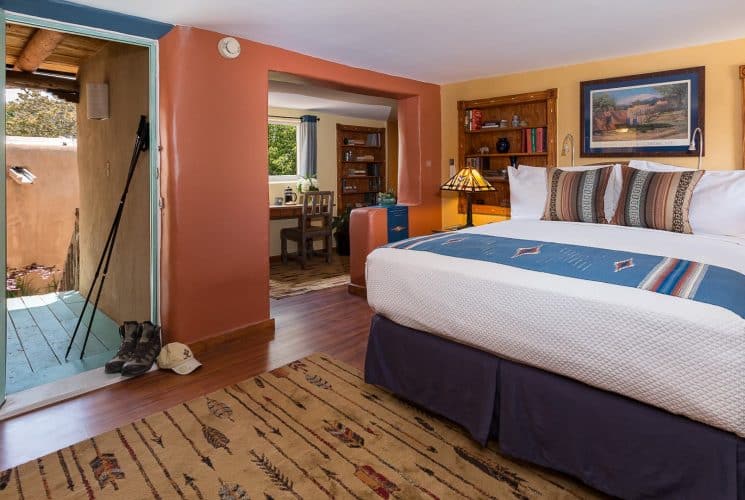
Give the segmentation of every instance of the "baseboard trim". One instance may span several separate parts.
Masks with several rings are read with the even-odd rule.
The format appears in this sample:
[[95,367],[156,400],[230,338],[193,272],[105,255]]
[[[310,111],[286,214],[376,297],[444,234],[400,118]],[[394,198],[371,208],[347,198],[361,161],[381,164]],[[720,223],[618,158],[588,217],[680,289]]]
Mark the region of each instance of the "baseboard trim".
[[197,354],[213,348],[220,345],[242,339],[249,335],[254,338],[260,337],[264,337],[268,340],[273,340],[275,331],[275,322],[274,317],[266,320],[223,333],[212,336],[198,341],[191,344],[192,351]]
[[348,283],[348,293],[354,295],[361,297],[366,299],[367,297],[366,291],[366,287],[352,283]]

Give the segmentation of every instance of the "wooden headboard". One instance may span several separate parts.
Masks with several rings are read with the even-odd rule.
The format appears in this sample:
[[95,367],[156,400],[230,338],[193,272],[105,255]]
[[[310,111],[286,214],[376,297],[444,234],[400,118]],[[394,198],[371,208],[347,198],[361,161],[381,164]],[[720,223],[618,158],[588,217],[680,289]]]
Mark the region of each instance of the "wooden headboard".
[[742,117],[742,135],[743,133],[742,142],[742,151],[743,155],[742,160],[742,168],[745,169],[745,65],[741,65],[739,69],[739,75],[741,80],[742,92],[742,111],[741,109]]

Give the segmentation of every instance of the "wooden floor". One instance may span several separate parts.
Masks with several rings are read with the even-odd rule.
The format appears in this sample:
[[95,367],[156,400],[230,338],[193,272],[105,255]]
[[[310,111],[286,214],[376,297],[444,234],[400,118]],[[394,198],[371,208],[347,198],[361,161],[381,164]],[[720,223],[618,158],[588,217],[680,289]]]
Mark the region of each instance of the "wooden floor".
[[362,369],[370,320],[372,314],[365,300],[348,294],[344,285],[272,302],[272,315],[276,321],[275,339],[253,337],[222,345],[200,355],[203,366],[191,375],[181,376],[169,372],[157,371],[33,412],[0,422],[0,471],[25,462],[159,411],[290,362],[316,352],[324,352]]
[[10,394],[102,366],[118,349],[120,342],[117,324],[101,311],[97,311],[83,360],[78,360],[92,308],[88,308],[67,362],[65,352],[82,310],[85,299],[77,292],[62,292],[12,298],[7,299],[7,393]]

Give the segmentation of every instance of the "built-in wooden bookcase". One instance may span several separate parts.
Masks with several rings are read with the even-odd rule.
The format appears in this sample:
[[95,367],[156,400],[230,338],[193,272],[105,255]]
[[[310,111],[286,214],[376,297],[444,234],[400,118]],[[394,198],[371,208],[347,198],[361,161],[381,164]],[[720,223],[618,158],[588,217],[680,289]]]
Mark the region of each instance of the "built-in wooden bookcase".
[[378,193],[386,191],[386,169],[385,128],[374,128],[337,124],[337,213],[342,213],[348,208],[355,208],[377,204]]
[[[473,213],[510,217],[510,194],[506,168],[510,165],[556,166],[556,107],[557,89],[550,89],[545,91],[458,102],[459,155],[457,169],[468,165],[477,167],[488,181],[495,187],[495,192],[473,193]],[[509,151],[505,153],[497,152],[497,143],[500,138],[506,138],[510,145]],[[459,201],[459,213],[465,213],[466,205],[465,195],[461,195]],[[504,124],[506,120],[507,127],[487,128],[484,124],[496,122]],[[522,125],[512,126],[513,115],[517,115]],[[481,116],[474,120],[474,110]],[[487,153],[482,148],[489,148]]]

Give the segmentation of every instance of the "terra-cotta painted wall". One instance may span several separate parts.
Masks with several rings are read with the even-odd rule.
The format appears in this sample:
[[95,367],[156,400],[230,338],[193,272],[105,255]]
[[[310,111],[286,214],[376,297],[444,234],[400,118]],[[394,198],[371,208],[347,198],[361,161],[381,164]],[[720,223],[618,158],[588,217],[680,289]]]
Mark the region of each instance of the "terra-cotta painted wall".
[[162,191],[164,197],[161,284],[161,315],[167,341],[194,342],[249,326],[269,319],[268,276],[268,238],[267,129],[266,125],[268,74],[271,70],[294,74],[356,91],[401,99],[398,121],[402,134],[399,143],[399,199],[411,205],[411,234],[423,234],[440,225],[440,86],[342,65],[242,39],[242,55],[232,61],[219,56],[216,45],[223,34],[178,26],[160,40],[160,104]]

